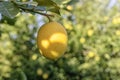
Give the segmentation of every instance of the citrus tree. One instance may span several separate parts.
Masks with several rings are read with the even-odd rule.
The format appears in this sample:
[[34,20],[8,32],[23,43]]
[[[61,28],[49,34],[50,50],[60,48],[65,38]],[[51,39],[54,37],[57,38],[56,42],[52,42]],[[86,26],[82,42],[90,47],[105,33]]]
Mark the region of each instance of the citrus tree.
[[[98,0],[36,0],[32,1],[26,0],[7,0],[9,1],[0,0],[0,11],[1,15],[0,26],[0,80],[120,80],[120,50],[120,27],[119,29],[120,21],[119,6],[120,2],[117,0],[112,4],[111,0],[104,0],[106,1]],[[56,54],[58,55],[51,58],[50,50],[53,50],[52,54]],[[51,37],[50,34],[55,34],[53,33],[57,33]],[[51,23],[51,20],[55,22]],[[63,25],[59,25],[60,22]],[[55,60],[54,57],[58,57]],[[50,26],[47,24],[51,24]],[[51,42],[54,41],[54,43]],[[59,54],[58,53],[63,53]]]

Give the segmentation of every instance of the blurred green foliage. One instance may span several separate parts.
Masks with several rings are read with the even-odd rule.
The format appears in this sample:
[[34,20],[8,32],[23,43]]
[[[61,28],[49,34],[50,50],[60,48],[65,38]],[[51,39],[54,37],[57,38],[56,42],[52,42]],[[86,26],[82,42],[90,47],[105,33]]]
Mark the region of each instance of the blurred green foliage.
[[65,27],[68,33],[69,42],[68,43],[68,49],[64,56],[56,61],[52,61],[47,59],[40,55],[40,54],[36,45],[36,36],[38,28],[39,28],[37,24],[36,17],[28,13],[26,14],[24,13],[20,15],[13,20],[4,18],[5,19],[1,20],[0,27],[0,34],[1,32],[0,39],[0,80],[120,80],[120,29],[119,24],[120,26],[120,15],[118,6],[119,2],[116,3],[116,5],[109,9],[108,4],[109,6],[109,0],[101,1],[103,0],[81,0],[78,2],[73,4],[72,2],[67,4],[66,6],[66,10],[62,10],[61,12],[62,16],[58,21],[62,23]]

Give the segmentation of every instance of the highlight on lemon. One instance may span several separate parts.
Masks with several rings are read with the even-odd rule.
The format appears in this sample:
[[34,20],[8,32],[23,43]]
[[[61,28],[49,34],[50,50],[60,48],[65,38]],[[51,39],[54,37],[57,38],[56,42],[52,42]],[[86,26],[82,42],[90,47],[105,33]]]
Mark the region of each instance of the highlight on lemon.
[[64,54],[67,49],[67,41],[68,41],[67,37],[67,33],[65,29],[62,25],[57,22],[51,22],[47,23],[41,26],[38,32],[37,37],[37,43],[40,53],[45,57],[49,59],[55,60],[59,58]]

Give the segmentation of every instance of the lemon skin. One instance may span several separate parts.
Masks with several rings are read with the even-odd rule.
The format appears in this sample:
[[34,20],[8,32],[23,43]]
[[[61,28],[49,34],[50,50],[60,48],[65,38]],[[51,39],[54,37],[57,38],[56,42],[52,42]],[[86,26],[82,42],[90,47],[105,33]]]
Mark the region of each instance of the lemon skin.
[[45,57],[49,59],[55,60],[59,58],[64,54],[67,49],[67,41],[68,43],[67,33],[65,29],[62,25],[57,22],[51,22],[47,23],[40,27],[39,31],[38,29],[37,39],[37,43],[40,53]]

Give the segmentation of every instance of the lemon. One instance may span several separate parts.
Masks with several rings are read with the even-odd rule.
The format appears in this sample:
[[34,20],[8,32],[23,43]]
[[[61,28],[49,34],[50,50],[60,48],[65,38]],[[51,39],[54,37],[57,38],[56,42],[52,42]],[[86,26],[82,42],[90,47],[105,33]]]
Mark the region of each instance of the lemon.
[[91,58],[95,56],[95,53],[91,51],[88,53],[88,57]]
[[42,76],[44,80],[48,79],[49,75],[46,73],[45,72]]
[[68,4],[67,9],[71,11],[72,9],[73,11],[73,7],[69,5]]
[[57,22],[51,22],[47,23],[40,27],[40,28],[38,32],[37,39],[37,43],[40,53],[45,57],[49,59],[55,60],[61,57],[65,52],[67,48],[67,41],[68,41],[67,37],[67,33],[63,26]]
[[89,37],[93,35],[94,31],[95,30],[89,29],[87,33]]
[[114,33],[117,33],[115,34],[119,36],[120,34],[120,30],[118,30]]
[[42,75],[43,73],[42,69],[40,68],[38,68],[37,71],[37,75]]
[[81,42],[79,43],[83,43],[81,44],[85,43],[86,40],[83,36],[82,39],[81,37],[79,41]]

